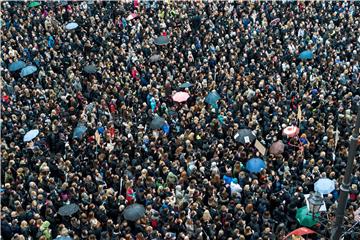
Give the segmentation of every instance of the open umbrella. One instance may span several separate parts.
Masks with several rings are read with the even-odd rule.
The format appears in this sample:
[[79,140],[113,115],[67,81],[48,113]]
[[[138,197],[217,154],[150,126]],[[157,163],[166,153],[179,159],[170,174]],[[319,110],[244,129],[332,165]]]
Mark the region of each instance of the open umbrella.
[[79,26],[78,23],[74,22],[72,22],[65,25],[65,27],[66,30],[73,30],[77,28]]
[[332,180],[328,178],[321,178],[315,182],[314,187],[315,191],[320,193],[323,194],[328,194],[335,190],[335,182]]
[[271,26],[275,26],[276,25],[280,22],[280,18],[277,18],[273,19],[270,23]]
[[298,135],[300,131],[300,129],[298,127],[294,126],[290,126],[286,127],[283,131],[283,135],[285,135],[289,137],[294,137]]
[[87,129],[87,127],[83,125],[78,125],[74,130],[73,134],[73,138],[79,138],[77,139],[81,138],[86,131]]
[[19,70],[25,67],[26,65],[26,63],[22,61],[18,61],[11,63],[9,67],[9,71],[12,72]]
[[37,71],[37,67],[35,66],[29,65],[31,66],[27,66],[23,68],[22,69],[20,74],[22,78],[23,77],[24,77],[32,74]]
[[[316,219],[313,219],[312,215],[313,214],[309,213],[307,206],[303,206],[303,207],[297,209],[296,214],[296,218],[300,225],[308,227],[311,227],[317,223]],[[316,215],[318,218],[319,214],[319,213],[317,213]]]
[[151,62],[156,62],[160,60],[161,60],[161,55],[155,54],[157,55],[152,55],[149,59],[150,62],[153,63]]
[[36,137],[38,136],[39,132],[39,130],[35,129],[29,131],[24,135],[23,140],[24,142],[28,142],[32,140]]
[[304,60],[311,59],[313,58],[313,54],[310,50],[306,50],[306,51],[301,52],[298,57],[299,59]]
[[235,134],[234,139],[238,142],[244,144],[251,143],[255,141],[256,137],[250,129],[241,129]]
[[125,208],[123,214],[124,218],[129,221],[136,221],[145,215],[145,209],[143,205],[135,203],[135,204],[130,205]]
[[95,65],[87,65],[89,66],[85,66],[84,69],[85,72],[91,74],[96,73],[97,70]]
[[276,155],[281,154],[284,152],[284,146],[285,146],[283,142],[280,140],[276,142],[271,145],[270,148],[269,152],[272,154]]
[[194,85],[188,82],[186,82],[182,84],[178,87],[183,88],[188,88]]
[[41,3],[36,1],[32,2],[31,1],[28,5],[28,8],[36,7],[41,5]]
[[360,222],[360,208],[359,208],[353,213],[354,215],[354,219],[356,222]]
[[134,13],[132,13],[125,19],[129,21],[130,21],[138,17],[138,14]]
[[160,36],[154,39],[154,43],[157,45],[167,45],[170,41],[170,39],[166,36]]
[[216,104],[217,101],[221,98],[219,94],[215,91],[217,90],[214,90],[210,92],[205,98],[205,102],[212,105]]
[[69,236],[59,236],[54,239],[55,240],[72,240],[74,239]]
[[285,240],[294,235],[297,236],[309,235],[310,234],[315,234],[316,232],[308,228],[305,227],[301,227],[289,233],[285,236],[283,240]]
[[251,158],[246,164],[246,168],[249,172],[254,173],[258,173],[263,169],[266,167],[265,161],[259,158]]
[[76,204],[69,204],[62,206],[58,211],[59,215],[64,216],[70,216],[77,212],[78,210],[79,212],[79,206]]
[[161,129],[164,124],[165,124],[165,119],[158,116],[156,116],[152,121],[150,124],[150,128],[153,129]]
[[183,102],[187,101],[187,99],[191,96],[186,92],[179,92],[175,93],[172,97],[173,101],[178,102]]

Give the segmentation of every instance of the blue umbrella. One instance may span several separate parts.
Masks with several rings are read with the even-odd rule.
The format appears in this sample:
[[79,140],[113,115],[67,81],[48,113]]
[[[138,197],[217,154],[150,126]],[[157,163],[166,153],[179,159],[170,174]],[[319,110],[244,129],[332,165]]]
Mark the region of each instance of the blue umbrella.
[[79,25],[75,22],[70,22],[72,23],[68,23],[65,27],[66,30],[71,30],[76,29]]
[[258,173],[263,169],[264,169],[266,165],[264,161],[262,159],[258,158],[251,158],[246,164],[246,168],[249,172],[254,173]]
[[182,84],[181,83],[180,88],[188,88],[194,85],[188,82],[186,82]]
[[20,76],[21,74],[21,77],[24,77],[32,74],[37,71],[37,67],[35,66],[31,66],[33,65],[25,67],[21,70]]
[[311,59],[313,58],[313,54],[310,50],[306,50],[306,51],[301,52],[298,57],[298,58],[302,60]]
[[74,240],[69,236],[60,236],[54,239],[55,240]]
[[170,41],[170,39],[166,36],[159,36],[161,37],[156,37],[158,38],[154,39],[154,43],[157,45],[167,45]]
[[315,191],[318,192],[322,194],[328,194],[335,190],[335,182],[332,180],[328,178],[322,178],[315,182],[314,187]]
[[33,130],[32,130],[28,132],[24,135],[23,140],[24,142],[28,142],[32,140],[39,134],[39,130],[35,129]]
[[205,98],[205,102],[212,105],[215,105],[217,101],[221,98],[219,94],[215,91],[217,90],[214,90],[208,94]]
[[73,134],[73,138],[81,138],[86,131],[87,129],[88,128],[83,125],[78,125],[74,130]]
[[11,63],[9,67],[9,71],[12,72],[19,70],[25,67],[26,65],[26,63],[22,61],[18,61]]

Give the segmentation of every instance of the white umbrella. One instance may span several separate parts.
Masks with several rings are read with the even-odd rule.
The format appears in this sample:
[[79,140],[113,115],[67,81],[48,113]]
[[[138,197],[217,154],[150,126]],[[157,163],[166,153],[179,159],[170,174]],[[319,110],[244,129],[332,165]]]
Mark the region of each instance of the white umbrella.
[[28,142],[32,140],[39,134],[39,130],[35,129],[33,130],[32,130],[28,132],[24,135],[23,141],[26,142]]

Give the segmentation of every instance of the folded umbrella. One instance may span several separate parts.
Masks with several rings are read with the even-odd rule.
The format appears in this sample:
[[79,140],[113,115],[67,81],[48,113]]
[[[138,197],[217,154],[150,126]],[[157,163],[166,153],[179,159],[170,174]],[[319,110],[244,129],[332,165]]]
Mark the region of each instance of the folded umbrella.
[[77,28],[79,26],[78,23],[74,22],[72,22],[65,25],[65,27],[66,30],[73,30]]
[[[308,227],[310,227],[314,226],[317,222],[317,220],[313,218],[311,213],[309,213],[307,206],[303,206],[305,207],[298,208],[296,212],[296,218],[300,225]],[[314,216],[319,216],[319,213],[318,213]]]
[[246,164],[246,169],[251,173],[258,173],[266,167],[265,161],[259,158],[251,158]]
[[129,221],[136,221],[145,215],[145,209],[143,205],[135,203],[135,204],[130,205],[125,208],[123,214],[124,218]]
[[249,129],[241,129],[235,134],[234,139],[238,142],[244,144],[246,144],[251,143],[255,141],[256,137],[253,132]]
[[150,124],[150,128],[153,129],[161,129],[164,124],[165,124],[165,119],[158,116],[156,116],[152,121]]
[[182,84],[178,87],[183,88],[188,88],[194,85],[188,82],[186,82]]
[[64,216],[70,216],[74,214],[79,211],[79,206],[76,204],[69,204],[62,206],[58,211],[59,215]]
[[289,137],[294,137],[298,135],[300,131],[300,129],[298,127],[294,126],[290,126],[286,127],[283,131],[283,135],[285,135]]
[[173,101],[178,102],[183,102],[187,101],[187,99],[191,96],[186,92],[179,92],[175,93],[172,97]]
[[86,131],[87,129],[87,127],[83,125],[79,124],[74,130],[73,135],[74,140],[76,138],[80,139]]
[[24,135],[23,140],[24,142],[28,142],[32,140],[38,136],[39,132],[40,131],[36,129],[32,129],[34,130],[29,131]]
[[328,194],[335,190],[335,182],[332,180],[328,178],[321,178],[315,182],[314,187],[315,191],[320,193],[323,194]]
[[170,39],[166,36],[160,36],[154,39],[154,43],[157,45],[167,45],[170,41]]
[[215,91],[217,90],[214,90],[210,92],[205,98],[205,102],[212,105],[215,105],[218,100],[221,99],[220,95]]
[[26,63],[22,61],[18,61],[11,63],[9,67],[9,71],[12,72],[17,71],[25,67],[26,67]]
[[87,65],[89,66],[85,66],[84,69],[85,72],[91,74],[96,73],[97,69],[95,65]]
[[270,153],[275,155],[282,154],[284,151],[284,147],[285,147],[284,143],[280,140],[272,144],[269,151]]
[[20,74],[22,78],[23,77],[24,77],[32,74],[37,71],[37,67],[35,66],[29,65],[31,66],[27,66],[23,68],[22,69]]
[[298,57],[299,59],[304,60],[311,59],[313,58],[313,54],[310,50],[306,50],[306,51],[301,52]]
[[294,235],[297,236],[309,235],[310,234],[315,234],[316,232],[308,228],[305,227],[301,227],[289,233],[285,236],[283,240],[285,240]]

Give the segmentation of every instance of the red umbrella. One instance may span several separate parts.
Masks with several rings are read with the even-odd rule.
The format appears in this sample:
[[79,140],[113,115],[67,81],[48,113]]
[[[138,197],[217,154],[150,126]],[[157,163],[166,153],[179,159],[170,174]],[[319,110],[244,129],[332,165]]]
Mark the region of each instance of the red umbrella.
[[269,151],[270,153],[275,155],[282,154],[284,151],[284,147],[285,147],[283,142],[280,140],[272,144]]
[[293,235],[299,236],[311,234],[317,233],[316,232],[310,229],[305,227],[300,227],[302,228],[299,228],[291,232],[284,237],[284,240],[285,240],[289,237]]
[[175,93],[172,97],[172,99],[176,102],[183,102],[187,101],[187,99],[191,96],[186,92],[179,92]]
[[289,137],[294,137],[298,135],[300,131],[300,129],[298,127],[294,126],[290,126],[286,127],[283,131],[283,135],[285,135]]

